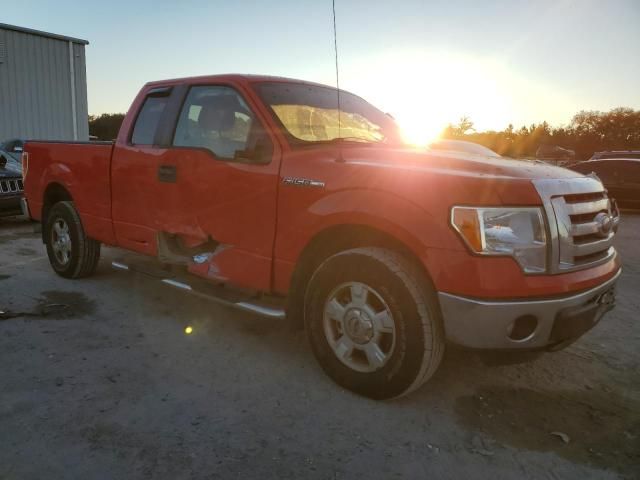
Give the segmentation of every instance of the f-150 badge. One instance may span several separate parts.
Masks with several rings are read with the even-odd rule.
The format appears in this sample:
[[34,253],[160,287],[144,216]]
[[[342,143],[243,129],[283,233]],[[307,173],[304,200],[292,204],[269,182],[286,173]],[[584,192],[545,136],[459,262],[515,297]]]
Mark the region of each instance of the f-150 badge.
[[295,177],[284,177],[282,181],[284,184],[291,185],[306,187],[314,187],[323,188],[325,187],[325,183],[321,181],[310,179]]

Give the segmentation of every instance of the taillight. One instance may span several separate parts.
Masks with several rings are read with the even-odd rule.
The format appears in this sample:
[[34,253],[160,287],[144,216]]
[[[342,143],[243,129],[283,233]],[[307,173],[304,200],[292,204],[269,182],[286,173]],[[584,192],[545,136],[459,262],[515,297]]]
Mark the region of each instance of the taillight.
[[24,151],[23,152],[21,156],[21,167],[23,182],[27,179],[26,178],[28,171],[28,164],[29,156],[28,152]]

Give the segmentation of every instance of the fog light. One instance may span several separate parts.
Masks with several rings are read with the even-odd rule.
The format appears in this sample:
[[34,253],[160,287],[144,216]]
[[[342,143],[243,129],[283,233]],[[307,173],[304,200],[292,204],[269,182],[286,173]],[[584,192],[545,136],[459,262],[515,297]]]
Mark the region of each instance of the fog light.
[[527,339],[532,336],[536,329],[538,324],[538,321],[536,317],[532,315],[524,315],[517,318],[509,325],[507,334],[510,339],[516,341],[522,341]]

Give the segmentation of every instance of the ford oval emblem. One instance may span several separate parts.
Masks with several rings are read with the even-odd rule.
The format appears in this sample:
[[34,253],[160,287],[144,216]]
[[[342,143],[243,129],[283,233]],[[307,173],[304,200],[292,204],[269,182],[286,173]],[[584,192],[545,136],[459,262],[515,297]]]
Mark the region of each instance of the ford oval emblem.
[[602,237],[608,237],[611,232],[613,228],[613,219],[611,215],[602,211],[601,213],[597,214],[594,220],[597,226],[597,234]]

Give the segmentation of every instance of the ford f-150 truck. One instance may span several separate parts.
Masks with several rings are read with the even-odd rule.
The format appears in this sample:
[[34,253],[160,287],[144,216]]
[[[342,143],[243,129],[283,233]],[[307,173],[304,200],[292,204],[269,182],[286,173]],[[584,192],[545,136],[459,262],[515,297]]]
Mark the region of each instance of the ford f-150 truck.
[[[505,350],[553,350],[563,348],[596,324],[615,302],[614,285],[621,271],[620,260],[612,244],[620,217],[599,179],[541,163],[417,148],[403,144],[395,120],[357,96],[322,85],[283,78],[242,75],[221,75],[146,83],[127,113],[115,143],[27,141],[23,158],[27,212],[42,223],[42,235],[53,270],[65,278],[82,278],[95,272],[102,243],[146,255],[131,255],[158,266],[146,271],[167,284],[240,308],[305,326],[315,357],[327,374],[341,386],[376,399],[398,397],[420,387],[437,369],[447,342],[478,349]],[[119,259],[112,264],[121,269],[145,270]]]

